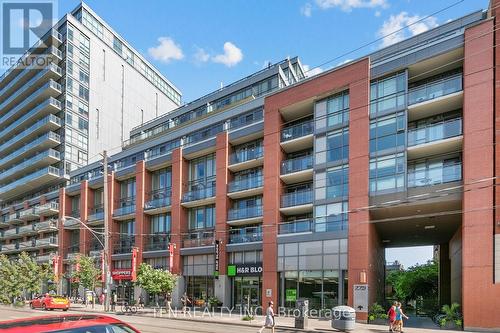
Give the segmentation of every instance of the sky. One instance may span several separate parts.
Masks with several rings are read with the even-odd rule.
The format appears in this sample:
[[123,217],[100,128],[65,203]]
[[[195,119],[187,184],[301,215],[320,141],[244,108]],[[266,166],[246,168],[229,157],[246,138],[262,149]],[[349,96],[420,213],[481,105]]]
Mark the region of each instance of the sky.
[[[145,0],[141,1],[125,0],[89,0],[85,2],[112,27],[162,72],[183,93],[183,102],[188,102],[259,70],[270,62],[275,63],[287,57],[299,56],[303,64],[310,69],[309,74],[314,74],[350,59],[365,55],[404,38],[421,32],[474,11],[487,8],[488,0],[287,0],[234,0],[230,1],[220,0]],[[357,52],[343,57],[338,57],[362,45],[375,40],[414,22],[410,28],[379,41]],[[60,16],[74,8],[80,1],[72,0],[59,0],[58,7]],[[456,5],[420,22],[415,22],[452,4]],[[319,68],[315,67],[332,59],[336,59]]]
[[425,264],[429,260],[433,258],[433,246],[419,246],[417,247],[391,248],[386,248],[386,262],[393,262],[397,260],[403,264],[404,268],[408,268],[417,264]]

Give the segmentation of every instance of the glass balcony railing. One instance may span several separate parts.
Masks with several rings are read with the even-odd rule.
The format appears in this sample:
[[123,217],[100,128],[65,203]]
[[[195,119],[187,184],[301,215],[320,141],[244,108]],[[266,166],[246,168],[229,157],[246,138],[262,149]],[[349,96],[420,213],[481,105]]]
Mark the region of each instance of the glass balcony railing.
[[157,235],[150,235],[146,237],[145,242],[145,251],[161,251],[168,250],[168,246],[170,242],[170,235],[166,234],[159,234]]
[[90,210],[87,220],[90,222],[99,221],[104,219],[104,210],[103,205],[99,205],[97,206],[96,206]]
[[409,166],[408,169],[408,187],[415,187],[435,185],[441,184],[449,182],[460,181],[462,178],[462,163],[460,162],[450,164],[442,165],[431,167],[424,167],[420,168],[417,166],[413,167]]
[[183,248],[197,247],[206,246],[210,246],[214,244],[214,231],[210,230],[211,231],[196,231],[188,233],[183,235]]
[[136,203],[120,207],[114,210],[113,215],[114,216],[116,217],[121,216],[132,214],[134,213],[136,208],[135,204]]
[[210,198],[215,196],[215,189],[216,191],[215,185],[211,185],[205,188],[191,191],[188,192],[183,195],[182,202],[188,202],[205,199]]
[[41,247],[54,246],[58,246],[58,240],[57,236],[54,236],[50,237],[39,239],[34,240],[34,247]]
[[5,178],[9,177],[19,172],[28,167],[33,165],[42,160],[48,157],[51,157],[58,160],[60,159],[60,153],[54,149],[50,149],[46,151],[38,154],[30,158],[19,164],[4,171],[0,175],[0,181]]
[[310,169],[312,169],[313,165],[313,158],[312,154],[307,156],[297,157],[297,158],[286,160],[282,162],[281,169],[281,174],[283,175],[302,171]]
[[57,225],[57,221],[51,220],[47,221],[41,222],[36,223],[35,228],[36,231],[38,232],[57,231],[58,229]]
[[311,204],[313,200],[313,191],[311,190],[305,190],[301,191],[294,192],[288,193],[286,193],[282,196],[281,201],[281,208],[296,206],[300,205]]
[[154,190],[149,193],[149,199],[145,204],[144,210],[152,209],[156,209],[166,207],[171,205],[171,190],[169,189],[156,189],[158,190]]
[[297,233],[312,232],[314,229],[314,221],[311,219],[307,219],[305,220],[299,220],[287,222],[283,222],[278,225],[279,233],[280,234],[290,234]]
[[228,213],[228,221],[232,221],[236,220],[253,218],[262,216],[263,212],[262,205],[258,205],[260,206],[247,207],[243,208],[234,208],[229,210]]
[[39,209],[36,205],[35,207],[33,207],[20,211],[20,218],[26,219],[32,217],[39,217]]
[[46,124],[50,122],[56,123],[56,124],[60,126],[61,124],[61,120],[60,118],[56,116],[51,114],[43,118],[25,130],[19,133],[7,141],[0,145],[0,151],[2,151],[11,146],[16,142],[22,142],[23,137],[27,136],[27,135],[32,133]]
[[41,214],[51,211],[59,212],[59,203],[54,201],[50,201],[52,202],[48,202],[39,206],[39,211]]
[[413,146],[427,143],[445,139],[457,136],[462,135],[462,118],[456,118],[437,123],[429,124],[426,126],[408,130],[408,146]]
[[281,132],[281,142],[284,142],[295,139],[312,134],[314,130],[314,126],[312,120],[305,122],[288,127],[284,128]]
[[21,184],[25,184],[30,182],[45,175],[49,174],[58,177],[62,175],[62,173],[60,169],[50,166],[45,168],[44,168],[34,172],[26,176],[0,187],[0,193],[4,193],[13,189],[17,187]]
[[78,254],[80,250],[80,245],[78,242],[77,244],[73,244],[68,247],[67,248],[67,258],[70,259],[71,259],[69,255],[70,254]]
[[257,242],[262,241],[263,234],[262,233],[262,226],[256,226],[252,227],[248,227],[229,230],[229,244],[247,243],[252,242]]
[[257,148],[250,149],[246,149],[235,152],[230,156],[230,164],[236,164],[245,162],[261,158],[264,156],[263,149],[263,147],[255,147]]
[[442,78],[438,80],[426,83],[422,85],[414,87],[409,89],[408,98],[408,104],[410,105],[423,102],[437,98],[457,92],[462,91],[462,73]]
[[37,145],[50,139],[54,140],[60,143],[61,141],[60,135],[53,132],[49,132],[45,134],[25,145],[21,148],[16,150],[12,153],[8,155],[1,159],[0,160],[0,165],[2,165],[9,161],[10,161],[26,152],[36,148]]
[[262,174],[257,176],[252,176],[230,182],[228,185],[228,192],[230,193],[247,190],[262,187],[263,185],[263,178]]
[[131,253],[133,248],[135,245],[135,236],[121,236],[117,242],[113,244],[113,252],[114,254],[118,254]]

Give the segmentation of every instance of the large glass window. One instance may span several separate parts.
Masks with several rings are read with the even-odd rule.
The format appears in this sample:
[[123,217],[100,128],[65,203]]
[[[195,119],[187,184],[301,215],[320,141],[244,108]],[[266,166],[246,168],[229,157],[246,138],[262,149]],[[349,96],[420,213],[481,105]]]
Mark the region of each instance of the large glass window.
[[326,197],[329,199],[348,196],[349,169],[348,165],[343,165],[337,167],[331,168],[327,170],[327,182]]
[[449,182],[461,180],[462,171],[461,170],[462,165],[460,156],[449,156],[448,158],[428,159],[408,162],[408,187],[429,186]]
[[215,205],[205,206],[189,209],[189,230],[205,229],[209,229],[214,227],[215,223],[215,208]]
[[404,153],[399,153],[370,159],[370,192],[386,191],[404,188],[405,184],[405,157]]
[[171,229],[171,217],[170,213],[165,213],[167,214],[152,215],[150,222],[150,232],[153,234],[163,234],[170,233]]
[[348,123],[349,119],[349,93],[346,91],[331,97],[327,101],[328,126],[334,126]]
[[347,230],[348,222],[348,201],[342,201],[344,202],[333,203],[325,205],[319,205],[315,207],[315,232],[323,232],[334,231]]
[[378,152],[405,145],[405,128],[406,120],[403,112],[396,114],[378,118],[370,121],[370,153]]
[[134,178],[132,178],[125,181],[120,182],[120,199],[131,199],[135,198],[136,192],[136,182]]
[[407,79],[405,71],[392,76],[372,81],[370,89],[370,115],[382,115],[399,110],[403,110],[406,106],[406,87]]
[[346,160],[349,158],[349,128],[344,128],[339,130],[329,133],[327,137],[327,160],[330,162]]
[[215,178],[216,174],[215,165],[215,154],[210,155],[195,159],[190,162],[190,172],[189,176],[190,182],[190,191],[202,189],[208,187],[215,186]]
[[165,168],[153,172],[152,175],[152,190],[158,190],[167,189],[171,188],[171,168]]

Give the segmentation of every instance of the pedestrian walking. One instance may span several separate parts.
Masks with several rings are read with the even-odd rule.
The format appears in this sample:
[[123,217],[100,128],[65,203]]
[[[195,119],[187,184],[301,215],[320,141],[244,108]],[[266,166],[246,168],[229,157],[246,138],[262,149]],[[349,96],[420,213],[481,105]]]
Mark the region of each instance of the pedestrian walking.
[[173,313],[173,310],[171,305],[172,301],[171,294],[169,293],[167,293],[165,297],[165,302],[166,312],[170,314],[171,313]]
[[140,308],[144,309],[145,305],[144,307],[144,299],[142,295],[142,293],[139,297],[139,302],[138,300],[139,306]]
[[266,310],[266,314],[265,319],[264,326],[262,326],[258,332],[262,333],[263,330],[267,328],[271,329],[272,333],[276,332],[275,331],[275,316],[273,308],[274,303],[272,302],[274,301],[270,301]]
[[396,313],[397,301],[394,301],[387,313],[389,321],[389,331],[393,332],[396,318]]
[[404,324],[403,322],[403,318],[408,319],[409,319],[409,317],[405,315],[403,311],[401,306],[402,306],[400,302],[398,302],[396,306],[396,315],[394,327],[394,330],[396,330],[401,333],[403,333],[403,328]]
[[115,311],[117,302],[117,297],[116,292],[113,292],[111,302],[111,311]]
[[183,312],[183,314],[185,314],[187,309],[187,305],[191,303],[191,301],[188,297],[186,291],[181,298],[181,302],[183,306],[182,310]]

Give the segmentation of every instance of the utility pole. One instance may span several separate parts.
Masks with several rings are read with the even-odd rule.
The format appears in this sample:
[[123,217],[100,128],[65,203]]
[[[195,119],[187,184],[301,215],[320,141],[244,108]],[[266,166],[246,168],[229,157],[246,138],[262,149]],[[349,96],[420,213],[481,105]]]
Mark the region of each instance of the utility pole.
[[110,248],[109,243],[110,233],[109,235],[108,202],[108,159],[107,152],[105,149],[102,154],[103,158],[103,182],[104,184],[103,193],[104,199],[103,197],[104,230],[104,253],[103,257],[104,263],[104,273],[106,294],[105,301],[105,310],[107,313],[110,309],[111,295],[111,288],[110,281],[111,277],[110,268],[110,264],[109,259],[110,257],[108,252]]

